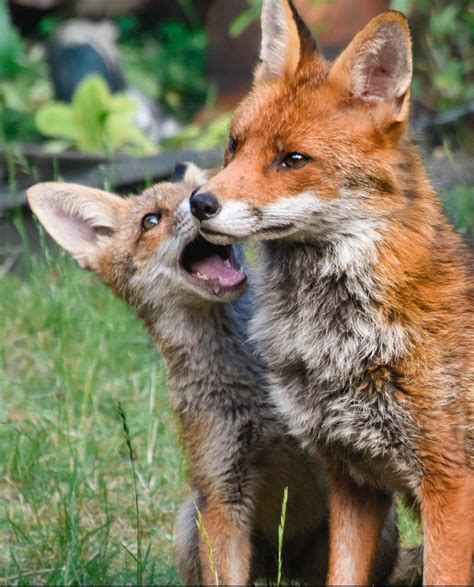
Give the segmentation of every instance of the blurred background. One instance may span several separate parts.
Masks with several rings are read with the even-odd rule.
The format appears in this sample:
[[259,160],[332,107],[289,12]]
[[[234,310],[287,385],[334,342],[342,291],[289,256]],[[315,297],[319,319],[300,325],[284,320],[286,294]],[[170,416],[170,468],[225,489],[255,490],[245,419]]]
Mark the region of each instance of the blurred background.
[[[25,188],[34,181],[55,177],[125,191],[135,190],[170,173],[175,161],[186,157],[209,167],[219,166],[232,111],[249,88],[260,42],[259,18],[262,0],[177,0],[173,3],[156,0],[0,0],[0,211],[13,211],[25,204]],[[472,241],[472,173],[474,101],[474,9],[470,0],[359,0],[295,0],[295,4],[315,32],[326,56],[333,59],[354,35],[376,14],[391,7],[408,14],[414,35],[415,67],[412,115],[415,132],[435,182],[458,229]],[[15,232],[5,220],[0,224],[9,242],[15,242]],[[2,248],[0,261],[6,260]]]
[[[34,180],[57,176],[94,185],[108,184],[118,190],[133,190],[168,174],[175,160],[182,158],[180,151],[191,151],[188,157],[211,167],[219,165],[232,110],[249,89],[260,43],[259,18],[262,0],[177,0],[173,2],[151,0],[0,0],[0,211],[24,205],[24,189]],[[358,30],[376,14],[391,7],[408,15],[414,36],[415,64],[412,116],[413,124],[434,180],[446,199],[446,204],[459,230],[472,240],[472,174],[474,99],[474,10],[470,0],[294,0],[297,7],[316,34],[326,57],[334,58]]]
[[[0,0],[0,584],[77,584],[144,583],[177,584],[172,557],[172,536],[177,507],[187,490],[185,471],[167,400],[165,371],[140,323],[92,276],[81,271],[55,248],[36,225],[25,205],[25,188],[41,180],[65,180],[132,194],[170,175],[176,162],[189,159],[207,167],[219,167],[232,111],[249,88],[259,48],[261,0]],[[414,34],[415,67],[412,113],[414,133],[424,155],[428,169],[455,227],[469,241],[474,241],[474,50],[474,6],[467,0],[293,0],[314,31],[326,56],[333,59],[354,35],[376,14],[391,7],[407,14]],[[419,528],[409,512],[403,508],[400,523],[404,545],[419,542]],[[128,421],[134,455],[129,452],[116,402],[121,401]]]

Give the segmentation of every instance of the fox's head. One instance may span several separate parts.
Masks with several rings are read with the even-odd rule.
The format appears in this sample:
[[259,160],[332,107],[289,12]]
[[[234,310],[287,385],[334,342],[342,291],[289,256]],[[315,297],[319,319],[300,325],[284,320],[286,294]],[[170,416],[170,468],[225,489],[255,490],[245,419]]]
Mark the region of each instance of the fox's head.
[[62,183],[40,183],[28,189],[28,199],[32,209],[49,234],[84,267],[98,273],[104,282],[141,313],[160,306],[170,298],[176,302],[191,303],[202,300],[229,301],[239,297],[245,288],[246,277],[231,246],[217,246],[207,242],[199,234],[193,223],[189,209],[189,193],[207,180],[207,174],[190,163],[177,167],[181,181],[157,184],[138,196],[124,198],[99,190],[77,185]]
[[265,240],[279,238],[303,239],[337,239],[340,235],[375,230],[388,214],[401,209],[410,199],[409,187],[404,180],[417,163],[409,149],[406,134],[412,73],[411,37],[406,18],[400,13],[391,11],[380,14],[361,31],[332,65],[319,54],[316,42],[289,0],[264,0],[262,18],[262,46],[253,89],[236,111],[225,156],[225,168],[191,196],[191,210],[203,235],[212,242],[225,243],[252,238]]

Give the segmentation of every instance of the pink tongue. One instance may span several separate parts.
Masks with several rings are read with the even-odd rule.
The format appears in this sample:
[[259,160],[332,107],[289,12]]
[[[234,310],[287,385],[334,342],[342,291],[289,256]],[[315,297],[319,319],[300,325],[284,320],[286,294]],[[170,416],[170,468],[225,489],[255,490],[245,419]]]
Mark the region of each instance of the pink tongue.
[[190,267],[193,273],[200,273],[205,276],[210,280],[218,280],[223,287],[231,287],[244,281],[246,278],[245,274],[241,271],[230,266],[217,255],[212,255],[212,256],[201,259],[191,263]]

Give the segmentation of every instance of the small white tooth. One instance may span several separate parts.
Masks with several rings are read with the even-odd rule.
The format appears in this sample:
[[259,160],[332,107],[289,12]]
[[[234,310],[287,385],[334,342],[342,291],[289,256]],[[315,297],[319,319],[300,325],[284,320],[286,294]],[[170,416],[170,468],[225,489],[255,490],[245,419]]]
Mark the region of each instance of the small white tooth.
[[225,263],[228,267],[232,267],[231,266],[229,259],[227,259],[226,258]]
[[205,275],[199,272],[196,272],[196,275],[199,279],[203,280],[207,280],[205,281],[209,280],[208,276]]

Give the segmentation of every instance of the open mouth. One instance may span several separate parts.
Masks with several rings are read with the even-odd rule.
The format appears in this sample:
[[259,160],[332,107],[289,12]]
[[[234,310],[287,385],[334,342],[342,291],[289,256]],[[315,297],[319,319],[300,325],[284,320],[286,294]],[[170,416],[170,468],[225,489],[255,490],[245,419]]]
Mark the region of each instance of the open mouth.
[[198,237],[186,246],[181,257],[180,263],[186,277],[192,284],[196,285],[217,296],[237,289],[247,281],[247,276],[238,265],[232,246],[219,246],[208,242],[202,236]]

